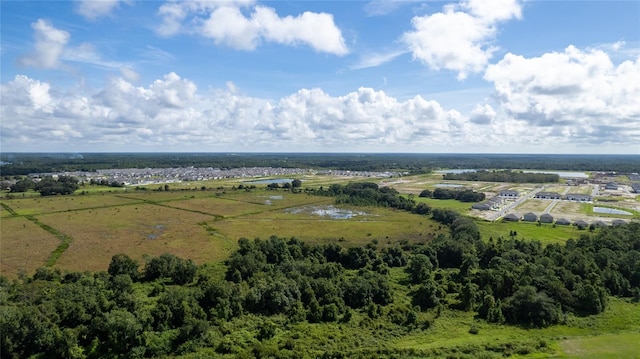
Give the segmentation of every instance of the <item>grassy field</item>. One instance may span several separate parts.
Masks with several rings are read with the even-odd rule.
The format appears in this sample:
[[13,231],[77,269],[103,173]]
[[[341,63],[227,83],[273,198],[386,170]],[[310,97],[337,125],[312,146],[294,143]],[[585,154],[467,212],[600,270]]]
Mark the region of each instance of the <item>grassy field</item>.
[[490,222],[477,220],[476,223],[480,230],[483,239],[487,239],[491,236],[494,240],[500,237],[509,238],[510,231],[517,231],[517,239],[538,240],[544,244],[549,243],[563,243],[570,238],[578,238],[579,235],[587,232],[578,230],[575,226],[554,226],[551,224],[542,224],[538,227],[537,223],[521,222]]
[[[528,358],[638,358],[640,351],[640,304],[614,298],[610,298],[607,310],[601,314],[589,317],[569,317],[566,324],[553,326],[541,329],[530,329],[513,326],[498,325],[475,320],[473,312],[447,312],[435,320],[428,331],[411,333],[395,342],[399,348],[429,349],[435,352],[462,352],[475,350],[478,356],[492,354],[481,351],[493,348],[510,348],[515,357]],[[478,334],[470,334],[469,329],[472,325],[478,327]]]
[[37,268],[45,265],[50,255],[60,245],[60,240],[50,233],[41,228],[33,222],[23,217],[14,217],[12,218],[2,218],[2,222],[0,228],[1,237],[0,252],[0,273],[10,278],[16,278],[21,272],[29,275],[33,274]]
[[[1,227],[3,275],[15,278],[20,268],[30,275],[38,267],[48,264],[66,271],[105,270],[114,254],[125,253],[142,262],[148,257],[168,252],[202,263],[223,261],[235,247],[239,238],[267,238],[272,235],[288,237],[295,236],[313,243],[337,241],[344,245],[368,243],[375,239],[382,245],[403,240],[425,242],[443,229],[426,217],[413,215],[408,212],[377,208],[339,208],[358,215],[347,219],[338,219],[311,213],[314,208],[327,209],[332,205],[334,199],[282,191],[255,190],[250,192],[229,190],[223,191],[135,191],[113,193],[2,200],[3,222]],[[26,247],[33,247],[35,243],[28,233],[34,233],[50,239],[50,244],[38,247],[34,256]],[[66,245],[59,248],[61,238],[66,238]]]

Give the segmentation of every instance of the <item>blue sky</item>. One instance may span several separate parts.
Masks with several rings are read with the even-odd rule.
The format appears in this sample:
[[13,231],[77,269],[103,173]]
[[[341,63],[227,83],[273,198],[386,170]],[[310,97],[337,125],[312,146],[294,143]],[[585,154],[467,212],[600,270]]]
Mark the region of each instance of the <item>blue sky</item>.
[[535,1],[507,0],[417,1],[144,1],[94,0],[90,1],[1,1],[1,45],[0,150],[5,151],[84,152],[88,151],[345,152],[604,153],[640,153],[640,1]]

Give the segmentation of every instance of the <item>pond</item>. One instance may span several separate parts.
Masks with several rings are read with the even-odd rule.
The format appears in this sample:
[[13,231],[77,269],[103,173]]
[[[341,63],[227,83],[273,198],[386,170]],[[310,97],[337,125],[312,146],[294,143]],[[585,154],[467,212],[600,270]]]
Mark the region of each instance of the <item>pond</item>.
[[438,170],[434,172],[438,173],[442,173],[444,174],[448,173],[457,174],[469,172],[477,172],[477,170],[475,169],[449,169],[445,170]]
[[525,173],[536,173],[553,174],[557,174],[559,177],[564,178],[587,178],[589,177],[587,173],[583,172],[558,171],[547,171],[527,170],[522,171]]
[[445,183],[442,183],[434,185],[436,187],[440,187],[455,188],[464,187],[464,185],[458,184],[451,184]]
[[598,213],[610,214],[623,215],[633,215],[632,213],[625,211],[617,209],[604,207],[593,207],[593,212]]
[[311,214],[317,216],[323,217],[327,217],[333,219],[349,219],[353,218],[357,216],[365,216],[369,214],[362,211],[358,211],[346,209],[342,209],[332,206],[305,206],[303,207],[294,208],[286,210],[288,213],[299,214]]
[[280,184],[285,183],[289,183],[293,181],[293,179],[287,178],[280,178],[276,179],[264,179],[260,180],[248,181],[243,182],[243,184],[267,184],[276,183]]

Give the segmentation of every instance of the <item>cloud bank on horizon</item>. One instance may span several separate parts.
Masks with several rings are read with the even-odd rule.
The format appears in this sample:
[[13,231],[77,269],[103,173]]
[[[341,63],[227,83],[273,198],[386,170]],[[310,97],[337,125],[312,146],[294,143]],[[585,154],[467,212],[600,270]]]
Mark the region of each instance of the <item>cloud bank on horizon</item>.
[[595,1],[587,3],[508,0],[325,2],[261,2],[252,0],[139,2],[114,0],[86,1],[40,3],[2,2],[3,25],[2,29],[0,107],[0,143],[2,152],[37,151],[179,151],[450,152],[613,153],[640,154],[640,2]]

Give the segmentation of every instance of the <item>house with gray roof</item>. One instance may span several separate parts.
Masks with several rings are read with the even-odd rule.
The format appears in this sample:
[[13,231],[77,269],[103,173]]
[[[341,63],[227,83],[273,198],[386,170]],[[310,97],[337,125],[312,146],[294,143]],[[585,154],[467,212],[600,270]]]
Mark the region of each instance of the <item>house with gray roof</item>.
[[593,201],[593,197],[591,195],[583,194],[570,193],[565,196],[565,199],[569,201],[586,202],[591,202]]
[[608,225],[604,222],[602,221],[596,221],[591,224],[594,228],[598,228],[605,227]]
[[570,225],[571,223],[570,221],[564,218],[561,218],[555,221],[557,222],[554,222],[558,225]]
[[605,190],[618,190],[618,184],[615,182],[608,182],[605,186]]
[[504,190],[499,192],[498,196],[503,197],[517,198],[520,195],[518,191],[512,190]]
[[572,224],[575,226],[576,226],[581,229],[587,228],[589,225],[589,223],[583,220],[577,220]]
[[553,223],[554,217],[551,215],[547,213],[541,214],[539,219],[541,223]]
[[535,198],[540,199],[546,199],[557,200],[561,199],[561,195],[559,193],[555,192],[550,192],[540,191],[542,192],[538,192],[535,196]]
[[535,222],[538,220],[538,216],[534,213],[530,212],[523,215],[523,221],[531,222]]
[[520,220],[520,216],[518,214],[512,213],[506,214],[503,218],[504,221],[511,221],[516,222]]
[[618,219],[612,221],[612,225],[615,226],[625,225],[628,223],[624,220]]

